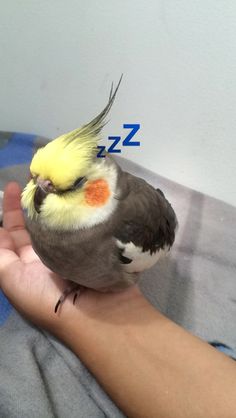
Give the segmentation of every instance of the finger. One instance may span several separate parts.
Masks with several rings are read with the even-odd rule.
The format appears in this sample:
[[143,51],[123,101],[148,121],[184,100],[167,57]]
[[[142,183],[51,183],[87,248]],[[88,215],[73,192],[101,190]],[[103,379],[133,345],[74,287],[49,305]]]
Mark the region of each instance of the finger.
[[3,219],[4,227],[9,231],[19,230],[24,228],[24,221],[23,214],[21,208],[20,202],[21,190],[19,186],[16,182],[12,182],[7,184],[4,191],[3,208],[3,212],[4,214]]
[[0,228],[0,249],[5,249],[13,251],[15,250],[14,242],[9,232],[2,228]]
[[10,232],[14,240],[16,249],[18,250],[23,247],[30,244],[30,238],[25,228],[23,213],[21,207],[20,200],[21,194],[21,190],[18,184],[14,182],[10,182],[6,187],[4,192],[3,207],[3,225],[6,230]]
[[27,264],[31,263],[35,261],[40,261],[40,259],[36,253],[35,252],[31,245],[27,245],[27,246],[22,247],[18,252],[19,255],[21,260],[22,261]]
[[34,261],[38,259],[30,244],[30,239],[28,234],[26,230],[25,230],[23,213],[22,212],[20,202],[21,189],[17,183],[9,183],[5,189],[3,210],[4,208],[4,226],[11,234],[14,239],[15,243],[15,247],[18,254],[21,258],[21,260],[27,263]]

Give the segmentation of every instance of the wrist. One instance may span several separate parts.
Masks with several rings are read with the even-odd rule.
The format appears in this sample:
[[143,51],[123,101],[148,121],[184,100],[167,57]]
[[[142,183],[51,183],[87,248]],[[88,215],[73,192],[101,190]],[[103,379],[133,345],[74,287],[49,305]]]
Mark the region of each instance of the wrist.
[[72,300],[66,302],[62,307],[60,316],[61,322],[57,328],[58,337],[71,347],[73,351],[80,350],[80,347],[92,344],[93,339],[108,336],[111,341],[113,333],[118,334],[122,334],[129,333],[129,329],[135,326],[139,327],[145,317],[146,310],[150,310],[156,312],[154,309],[144,297],[136,285],[122,292],[109,294],[101,293],[87,289],[82,292],[75,305],[73,305]]

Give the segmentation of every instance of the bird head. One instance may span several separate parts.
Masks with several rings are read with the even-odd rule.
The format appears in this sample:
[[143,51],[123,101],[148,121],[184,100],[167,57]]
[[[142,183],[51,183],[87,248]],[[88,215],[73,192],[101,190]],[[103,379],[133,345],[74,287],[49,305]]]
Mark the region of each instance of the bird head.
[[37,151],[32,160],[30,167],[31,178],[23,191],[21,200],[23,209],[27,211],[27,216],[51,229],[64,230],[90,227],[107,219],[114,210],[117,203],[116,197],[117,171],[116,165],[106,158],[97,158],[97,144],[100,137],[99,135],[105,123],[104,120],[111,107],[120,84],[121,78],[114,92],[110,92],[108,104],[99,115],[87,124],[55,139]]

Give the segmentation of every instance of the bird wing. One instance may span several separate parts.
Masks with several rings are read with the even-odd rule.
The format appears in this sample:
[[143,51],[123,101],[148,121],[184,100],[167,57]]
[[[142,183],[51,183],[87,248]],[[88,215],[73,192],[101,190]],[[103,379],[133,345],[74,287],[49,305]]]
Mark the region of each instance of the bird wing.
[[119,197],[120,202],[119,209],[119,220],[115,229],[114,233],[117,243],[121,263],[126,264],[129,271],[141,271],[152,266],[158,259],[161,255],[169,250],[173,243],[175,238],[175,232],[177,225],[177,219],[174,210],[160,189],[156,189],[150,185],[144,180],[127,173],[123,173],[120,188],[123,191]]

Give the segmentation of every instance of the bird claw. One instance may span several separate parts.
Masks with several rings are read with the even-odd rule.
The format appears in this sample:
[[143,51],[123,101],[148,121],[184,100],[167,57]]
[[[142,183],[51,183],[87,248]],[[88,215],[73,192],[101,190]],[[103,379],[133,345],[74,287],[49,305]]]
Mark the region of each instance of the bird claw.
[[54,312],[57,313],[59,307],[65,300],[68,295],[75,291],[77,291],[76,292],[73,299],[73,303],[74,305],[77,298],[77,297],[80,293],[80,286],[77,284],[73,283],[64,290],[57,302],[54,309]]
[[78,296],[78,292],[76,292],[73,298],[73,305],[75,305],[75,302]]

